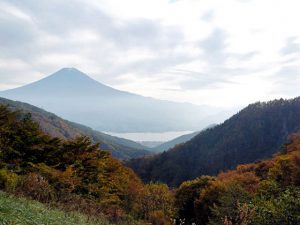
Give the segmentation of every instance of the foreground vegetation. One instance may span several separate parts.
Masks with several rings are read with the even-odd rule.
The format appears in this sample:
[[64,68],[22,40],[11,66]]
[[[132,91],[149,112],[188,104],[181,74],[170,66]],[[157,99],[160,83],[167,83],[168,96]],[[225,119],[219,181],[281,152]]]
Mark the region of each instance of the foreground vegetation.
[[193,223],[200,224],[218,225],[222,224],[227,225],[295,225],[300,224],[300,132],[295,134],[291,138],[291,142],[283,147],[282,151],[276,155],[271,159],[252,164],[240,165],[234,170],[221,173],[216,177],[203,176],[191,181],[184,182],[179,188],[176,193],[176,204],[178,211],[178,219],[185,222],[184,224],[189,224]]
[[33,224],[40,224],[63,225],[83,225],[87,224],[102,225],[109,225],[110,223],[104,219],[93,220],[81,214],[77,213],[64,213],[63,211],[51,209],[40,203],[35,201],[30,201],[26,199],[22,198],[17,198],[7,194],[3,192],[0,192],[0,224],[5,224],[9,225],[14,224],[24,225]]
[[125,167],[117,160],[112,158],[109,152],[99,150],[99,144],[93,144],[88,137],[78,137],[72,140],[64,140],[50,137],[39,130],[39,126],[31,120],[30,116],[11,111],[5,106],[0,106],[0,188],[5,191],[20,196],[24,196],[44,203],[53,205],[66,211],[77,211],[89,216],[103,218],[103,214],[112,222],[126,222],[130,224],[149,222],[168,224],[173,215],[172,196],[165,184],[152,184],[144,185],[131,169]]
[[[46,207],[34,202],[27,203],[23,200],[17,200],[5,194],[0,193],[0,210],[2,223],[31,224],[40,220],[50,221],[43,224],[67,224],[75,221],[71,224],[94,224],[90,219],[87,223],[86,218],[92,218],[102,224],[109,222],[115,224],[144,224],[163,225],[180,224],[219,225],[300,225],[300,132],[291,136],[290,142],[282,147],[281,151],[271,159],[251,164],[240,165],[234,170],[223,172],[216,176],[202,176],[190,181],[183,182],[178,189],[170,190],[166,184],[153,183],[145,184],[136,176],[134,172],[112,157],[108,152],[100,150],[98,144],[93,144],[89,138],[79,137],[72,140],[62,140],[48,136],[39,130],[39,126],[31,120],[30,116],[11,111],[5,106],[0,106],[0,189],[14,196],[31,198],[61,211],[54,210],[48,211]],[[45,212],[45,217],[38,212]]]

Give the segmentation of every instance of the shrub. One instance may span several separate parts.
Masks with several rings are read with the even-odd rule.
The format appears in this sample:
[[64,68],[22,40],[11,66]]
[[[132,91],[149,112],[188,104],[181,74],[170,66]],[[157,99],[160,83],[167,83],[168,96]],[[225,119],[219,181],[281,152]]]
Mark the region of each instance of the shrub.
[[161,210],[155,210],[157,211],[153,211],[149,213],[149,219],[148,219],[151,224],[154,225],[171,225],[172,223],[172,219],[165,215],[165,213]]
[[0,188],[5,190],[9,192],[13,192],[15,189],[19,181],[19,178],[17,174],[11,172],[6,169],[0,169]]
[[195,222],[196,217],[195,212],[195,207],[194,209],[195,202],[199,197],[202,190],[208,186],[215,178],[207,176],[202,176],[191,181],[187,181],[181,184],[177,191],[176,190],[175,199],[175,206],[177,209],[177,221],[184,220],[187,224]]
[[169,192],[168,186],[164,184],[155,183],[151,183],[146,185],[145,185],[144,189],[139,193],[138,199],[138,203],[137,212],[138,212],[140,217],[147,220],[151,218],[153,219],[154,218],[159,219],[157,218],[162,218],[163,213],[165,217],[169,218],[173,218],[175,210],[174,209],[174,198],[170,191]]
[[21,181],[20,185],[17,189],[17,193],[31,198],[38,201],[45,203],[48,203],[56,199],[55,196],[54,192],[52,188],[44,177],[39,174],[35,173],[30,173],[27,175],[25,175]]

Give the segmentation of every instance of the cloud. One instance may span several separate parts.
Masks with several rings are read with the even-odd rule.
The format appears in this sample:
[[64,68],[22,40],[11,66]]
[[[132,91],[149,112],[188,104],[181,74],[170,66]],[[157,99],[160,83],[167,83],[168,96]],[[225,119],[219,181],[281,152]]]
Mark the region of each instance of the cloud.
[[210,10],[206,12],[201,18],[203,21],[207,22],[211,22],[213,20],[214,16],[214,11],[212,10]]
[[300,74],[300,67],[296,65],[292,65],[288,66],[282,66],[277,69],[277,71],[270,75],[269,79],[272,84],[273,88],[270,90],[269,94],[272,95],[285,98],[289,98],[291,96],[299,96]]
[[250,60],[259,54],[259,52],[257,51],[252,51],[247,53],[241,54],[229,54],[230,56],[239,60],[245,61],[246,60]]
[[165,48],[169,49],[175,47],[180,44],[183,40],[183,35],[178,28],[162,26],[159,22],[145,19],[134,21],[128,21],[118,26],[113,27],[113,34],[107,38],[114,39],[115,44],[118,44],[118,47],[138,47],[152,49],[165,49]]
[[30,17],[25,14],[21,14],[19,10],[15,8],[8,5],[1,5],[3,9],[0,9],[0,19],[1,17],[0,24],[0,53],[2,57],[19,57],[24,55],[21,49],[26,51],[28,55],[31,49],[33,44],[36,40],[37,35],[37,31],[30,21]]
[[203,54],[198,56],[197,60],[206,63],[206,66],[199,71],[186,69],[180,69],[176,70],[176,73],[186,77],[179,84],[182,89],[193,90],[208,89],[212,89],[216,88],[220,85],[226,84],[230,84],[234,83],[233,78],[237,76],[244,76],[249,74],[253,72],[253,68],[246,68],[238,66],[229,66],[227,61],[233,59],[239,62],[242,61],[246,61],[250,60],[255,57],[258,53],[257,51],[253,51],[244,53],[234,53],[230,52],[227,48],[228,46],[227,42],[228,36],[225,30],[218,28],[214,28],[210,34],[198,43],[198,47],[203,51]]
[[[71,66],[80,67],[80,61],[85,62],[85,67],[94,68],[99,67],[97,72],[104,71],[104,80],[107,75],[113,79],[122,73],[139,72],[149,74],[160,71],[182,61],[186,61],[189,58],[182,55],[175,55],[174,50],[184,42],[184,35],[178,27],[172,26],[162,25],[160,21],[147,19],[139,19],[121,20],[110,15],[102,9],[90,4],[85,4],[81,1],[77,0],[71,1],[67,0],[50,2],[44,1],[38,4],[34,1],[10,1],[7,5],[14,9],[24,13],[30,17],[30,21],[20,19],[16,18],[14,14],[2,13],[3,18],[0,22],[0,43],[1,48],[0,57],[16,57],[25,63],[31,64],[37,69],[45,69],[50,72],[56,66],[54,70],[61,66]],[[137,55],[143,51],[149,51],[155,54],[155,59],[141,59],[126,63],[126,65],[118,64],[118,58],[123,56],[127,59],[126,53],[130,53],[134,48]]]
[[289,37],[286,42],[286,45],[281,49],[281,53],[284,55],[288,55],[296,53],[300,53],[300,43],[297,43],[297,37]]
[[[221,99],[226,95],[228,100],[227,104],[237,104],[232,97],[238,90],[243,90],[239,101],[255,100],[251,91],[260,85],[260,90],[255,96],[273,97],[273,93],[292,96],[296,95],[296,86],[293,92],[288,88],[291,84],[289,79],[298,79],[296,67],[299,63],[300,41],[300,32],[295,28],[300,18],[297,9],[300,1],[292,0],[287,3],[282,0],[274,2],[274,7],[270,8],[267,2],[256,0],[229,0],[225,2],[187,0],[183,1],[155,0],[150,1],[136,0],[121,1],[117,0],[67,0],[63,1],[3,0],[0,4],[0,74],[1,82],[0,89],[16,86],[34,81],[63,67],[76,67],[89,74],[94,78],[109,85],[117,85],[114,87],[131,87],[130,91],[163,99],[189,101],[194,103],[225,104]],[[155,88],[167,91],[157,92]],[[264,15],[268,9],[268,18]]]
[[111,42],[119,48],[128,48],[133,46],[145,48],[164,47],[172,47],[182,40],[183,36],[178,27],[164,26],[158,21],[148,19],[122,20],[117,19],[107,13],[102,9],[89,4],[85,4],[81,1],[77,0],[58,1],[50,2],[45,1],[38,4],[36,4],[32,1],[15,1],[16,5],[26,12],[32,15],[39,29],[46,33],[60,37],[66,37],[75,30],[88,30],[96,32],[103,38]]
[[212,86],[216,88],[219,85],[223,83],[231,83],[229,80],[222,78],[222,74],[217,74],[210,72],[206,73],[193,71],[189,71],[181,70],[180,73],[186,75],[184,76],[189,76],[189,78],[184,80],[180,83],[180,87],[184,90],[192,90],[203,89],[212,88]]
[[[38,74],[34,73],[32,73],[32,69],[30,65],[26,63],[21,60],[15,59],[0,58],[0,75],[1,79],[0,88],[5,89],[10,89],[16,86],[20,86],[21,85],[25,82],[30,82],[31,78],[36,79]],[[22,74],[22,76],[16,76],[13,74]]]
[[204,52],[204,57],[209,63],[214,65],[219,64],[223,64],[227,58],[227,54],[225,53],[226,47],[226,43],[227,35],[226,33],[223,29],[217,28],[213,30],[213,31],[205,40],[201,41],[199,45],[200,47]]
[[175,3],[181,0],[169,0],[169,2],[170,4]]
[[232,84],[236,83],[234,80],[235,77],[240,77],[248,75],[254,72],[250,69],[246,69],[239,67],[230,68],[222,66],[218,67],[216,65],[216,67],[208,69],[208,70],[202,72],[189,70],[177,70],[176,72],[186,77],[180,83],[180,88],[190,90],[213,89],[217,88],[221,85],[227,84]]

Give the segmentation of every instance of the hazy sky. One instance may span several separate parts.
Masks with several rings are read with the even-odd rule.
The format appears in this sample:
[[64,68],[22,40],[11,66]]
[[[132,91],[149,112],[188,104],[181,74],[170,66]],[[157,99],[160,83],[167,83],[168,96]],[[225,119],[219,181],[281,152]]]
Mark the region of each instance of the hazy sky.
[[0,0],[0,90],[16,87],[39,79],[63,67],[75,67],[85,72],[95,79],[116,88],[158,98],[219,106],[229,106],[244,105],[259,100],[264,100],[282,97],[294,97],[300,95],[300,0],[143,0],[21,0]]

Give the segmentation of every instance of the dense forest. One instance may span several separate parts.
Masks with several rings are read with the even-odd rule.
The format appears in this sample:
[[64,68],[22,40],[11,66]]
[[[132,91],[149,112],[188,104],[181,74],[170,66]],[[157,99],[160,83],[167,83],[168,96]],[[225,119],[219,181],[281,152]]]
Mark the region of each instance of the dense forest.
[[223,170],[234,169],[238,164],[250,163],[260,159],[264,159],[272,156],[287,139],[288,135],[300,130],[300,98],[296,98],[291,100],[276,100],[264,103],[259,102],[250,105],[223,123],[214,127],[201,132],[191,140],[170,150],[154,156],[131,160],[128,164],[145,182],[158,181],[166,183],[171,186],[178,186],[181,182],[195,178],[201,175],[214,175]]
[[[201,176],[193,180],[184,182],[177,189],[170,189],[166,184],[152,183],[144,184],[132,171],[117,160],[112,158],[109,152],[100,150],[98,144],[93,144],[89,138],[81,137],[71,140],[64,140],[48,136],[39,129],[38,124],[32,121],[29,114],[25,115],[12,111],[7,107],[0,104],[0,189],[11,195],[26,197],[43,203],[49,207],[55,208],[67,212],[79,212],[90,218],[88,224],[98,224],[92,221],[108,220],[113,224],[143,224],[166,225],[176,224],[219,225],[269,225],[273,224],[290,225],[296,225],[300,223],[300,132],[293,134],[290,139],[272,159],[261,161],[251,164],[240,165],[234,170],[220,173],[216,176]],[[23,207],[24,203],[5,196],[1,193],[0,200]],[[0,207],[0,212],[3,218],[9,214],[13,224],[11,208]],[[49,211],[49,218],[56,211]],[[70,220],[74,217],[65,217]],[[32,203],[27,206],[33,207]]]
[[199,177],[191,181],[187,181],[181,184],[177,190],[175,196],[175,205],[178,210],[177,217],[181,224],[218,225],[282,225],[295,225],[300,224],[300,132],[291,135],[290,143],[283,146],[280,152],[271,159],[258,162],[254,164],[248,164],[240,165],[234,170],[220,173],[216,177],[204,176]]

